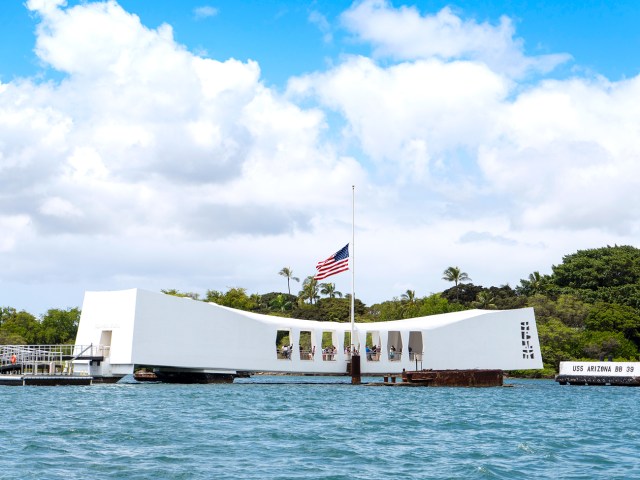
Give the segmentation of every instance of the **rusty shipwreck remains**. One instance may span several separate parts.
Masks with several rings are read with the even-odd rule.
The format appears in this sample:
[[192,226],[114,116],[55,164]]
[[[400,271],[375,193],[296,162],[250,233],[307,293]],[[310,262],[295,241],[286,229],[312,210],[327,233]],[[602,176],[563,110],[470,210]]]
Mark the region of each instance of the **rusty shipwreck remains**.
[[390,375],[384,377],[384,383],[374,385],[394,386],[412,386],[435,387],[491,387],[502,386],[504,375],[502,370],[492,369],[441,370],[424,369],[413,371],[403,371],[401,375],[401,382],[396,382],[396,376]]

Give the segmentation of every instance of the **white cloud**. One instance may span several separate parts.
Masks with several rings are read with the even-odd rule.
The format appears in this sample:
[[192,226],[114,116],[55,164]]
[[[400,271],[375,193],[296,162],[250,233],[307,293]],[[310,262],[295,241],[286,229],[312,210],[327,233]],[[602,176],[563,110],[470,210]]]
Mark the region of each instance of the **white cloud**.
[[[420,15],[413,7],[392,8],[387,2],[367,1],[355,5],[343,15],[347,25],[377,46],[378,34],[388,48],[404,61],[381,65],[367,57],[351,57],[327,71],[290,80],[289,95],[315,99],[321,106],[338,112],[346,119],[345,137],[362,148],[363,154],[377,162],[376,169],[414,196],[423,187],[422,201],[436,202],[435,192],[445,202],[436,213],[471,219],[495,210],[503,213],[514,230],[560,228],[569,230],[599,228],[627,236],[640,229],[640,216],[632,209],[620,207],[640,199],[634,180],[640,172],[640,148],[635,140],[640,126],[639,114],[640,77],[613,83],[599,77],[522,83],[505,76],[505,70],[482,52],[493,42],[517,55],[504,58],[510,66],[529,64],[534,60],[524,55],[508,21],[503,19],[500,29],[470,21],[463,22],[446,9],[434,17]],[[434,36],[430,41],[416,41],[418,33]],[[417,51],[402,50],[416,44]]]
[[312,10],[309,15],[308,18],[311,23],[317,26],[317,27],[323,35],[323,41],[326,43],[331,43],[333,39],[332,31],[331,26],[329,22],[325,16],[317,10]]
[[448,172],[439,172],[447,162],[447,158],[459,149],[474,148],[490,135],[509,90],[503,78],[481,64],[457,61],[448,63],[438,60],[423,60],[382,67],[365,57],[351,57],[339,66],[327,72],[290,80],[289,89],[290,95],[313,95],[323,104],[340,112],[348,122],[348,134],[360,144],[365,154],[389,169],[388,175],[392,175],[401,183],[409,179],[420,182],[427,180],[434,173],[439,177],[446,177]]
[[52,197],[45,200],[40,208],[40,212],[46,215],[60,217],[74,217],[83,216],[82,211],[70,202],[59,197]]
[[28,215],[0,215],[0,231],[3,233],[0,236],[0,255],[4,252],[11,252],[28,229],[30,222]]
[[26,2],[27,8],[33,11],[38,11],[53,15],[57,14],[57,9],[62,6],[66,6],[67,2],[66,0],[29,0]]
[[[441,272],[450,265],[460,265],[479,285],[515,284],[534,270],[543,271],[576,249],[634,242],[640,229],[640,216],[633,207],[639,200],[635,180],[640,172],[640,76],[615,83],[602,78],[523,81],[521,75],[534,70],[540,76],[560,59],[527,56],[508,18],[495,25],[466,20],[447,9],[432,15],[371,0],[356,4],[342,16],[346,26],[363,41],[370,42],[380,57],[344,56],[327,70],[289,80],[285,95],[262,84],[258,62],[201,58],[174,41],[170,25],[151,30],[115,2],[76,4],[31,1],[27,4],[39,17],[35,49],[44,65],[63,73],[61,81],[16,80],[0,85],[0,255],[0,304],[17,305],[7,292],[24,292],[27,284],[41,285],[67,299],[73,290],[76,306],[84,289],[175,288],[200,291],[238,286],[261,293],[285,289],[277,272],[286,264],[301,278],[311,273],[315,263],[351,239],[351,185],[356,185],[356,243],[357,295],[369,303],[391,298],[410,288],[422,295],[448,288]],[[349,291],[350,277],[335,277],[339,290]]]
[[344,24],[361,40],[372,44],[377,55],[388,56],[402,60],[412,60],[436,57],[447,60],[452,59],[468,59],[481,61],[497,71],[516,77],[521,76],[531,70],[547,72],[569,59],[568,55],[548,55],[536,57],[525,57],[522,39],[514,38],[515,32],[512,22],[508,17],[501,17],[499,24],[494,26],[488,23],[478,23],[474,20],[463,21],[449,6],[444,8],[434,15],[422,14],[414,7],[393,8],[387,0],[366,0],[355,4],[342,15]]
[[104,178],[108,175],[108,171],[104,164],[101,157],[93,148],[87,147],[76,147],[73,152],[68,158],[67,162],[69,167],[68,174],[75,182],[88,182],[92,180],[98,180]]
[[217,8],[210,6],[201,6],[194,9],[194,15],[197,19],[201,19],[208,18],[216,16],[219,12]]
[[633,79],[614,83],[599,79],[593,81],[576,79],[547,82],[520,95],[504,109],[498,128],[501,137],[481,149],[478,157],[479,163],[490,183],[490,188],[518,198],[519,207],[523,210],[519,223],[523,226],[552,226],[558,228],[587,228],[596,227],[627,233],[637,230],[639,217],[634,210],[624,207],[640,200],[635,178],[640,174],[640,149],[633,132],[640,131],[640,117],[637,102],[640,97],[640,76]]
[[[35,51],[45,64],[67,75],[61,82],[38,83],[19,80],[3,85],[0,91],[0,184],[3,224],[13,232],[3,237],[1,248],[6,255],[2,281],[48,281],[62,270],[74,270],[85,289],[98,277],[114,279],[144,277],[151,266],[160,262],[165,266],[150,268],[163,278],[176,278],[176,264],[166,260],[173,255],[179,258],[190,275],[204,265],[201,256],[210,255],[211,242],[221,242],[211,261],[213,271],[220,264],[232,269],[234,261],[222,262],[221,254],[237,258],[238,236],[253,239],[310,230],[317,216],[347,201],[350,185],[366,176],[354,159],[340,155],[321,138],[326,127],[322,111],[302,108],[261,84],[259,67],[256,62],[220,61],[198,57],[174,41],[170,25],[149,29],[114,2],[80,4],[66,9],[32,1],[29,5],[39,16]],[[114,261],[114,255],[130,259],[129,248],[138,253],[136,262]],[[254,239],[246,242],[260,252]],[[48,252],[45,258],[33,252]]]

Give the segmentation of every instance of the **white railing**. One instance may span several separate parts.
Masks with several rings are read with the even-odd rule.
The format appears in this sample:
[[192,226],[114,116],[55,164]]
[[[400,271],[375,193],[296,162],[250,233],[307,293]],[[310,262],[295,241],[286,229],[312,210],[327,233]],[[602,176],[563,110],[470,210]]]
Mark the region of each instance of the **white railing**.
[[[337,349],[331,350],[324,349],[317,354],[315,348],[310,349],[312,350],[306,349],[298,350],[300,360],[307,361],[315,360],[316,357],[320,358],[324,361],[336,361],[338,356]],[[286,349],[278,348],[276,350],[276,358],[279,360],[291,360],[292,356],[293,350],[289,348]],[[347,359],[351,358],[348,354]]]
[[300,359],[305,361],[314,360],[315,352],[315,350],[300,349],[299,351]]
[[323,349],[322,354],[322,360],[325,361],[336,361],[337,359],[337,349],[333,348],[326,348],[328,349]]
[[[295,353],[296,357],[304,361],[315,360],[316,356],[324,361],[336,361],[338,358],[337,350],[331,351],[324,349],[316,355],[314,350],[303,349],[299,350]],[[383,352],[378,350],[366,352],[365,357],[367,362],[379,362],[385,360],[392,362],[401,362],[403,359],[403,351],[393,351]],[[280,348],[276,348],[276,358],[280,360],[291,360],[295,350],[290,348],[284,349]],[[415,361],[422,362],[422,354],[418,354],[414,352],[409,352],[409,361]],[[345,361],[351,361],[351,354],[349,350],[345,350]]]
[[15,372],[37,374],[73,374],[73,360],[93,360],[100,361],[109,355],[109,347],[100,345],[89,345],[85,346],[77,345],[0,345],[0,373],[11,373]]

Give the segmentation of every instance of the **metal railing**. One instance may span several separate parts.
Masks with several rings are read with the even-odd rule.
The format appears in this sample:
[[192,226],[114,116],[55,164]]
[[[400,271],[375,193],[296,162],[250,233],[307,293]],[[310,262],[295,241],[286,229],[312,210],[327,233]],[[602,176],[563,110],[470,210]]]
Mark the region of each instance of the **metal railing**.
[[419,353],[411,352],[409,356],[410,356],[410,360],[412,363],[415,362],[415,371],[420,370],[422,369],[423,361],[423,353]]
[[276,353],[277,359],[284,360],[291,360],[292,354],[292,349],[288,347],[286,349],[284,348],[276,348]]
[[325,361],[336,361],[337,359],[337,349],[333,348],[327,348],[323,349],[321,354],[322,356],[322,360]]
[[366,355],[366,360],[369,361],[379,361],[380,359],[380,352],[367,352]]
[[[374,351],[366,352],[365,357],[367,362],[378,362],[385,359],[390,362],[401,362],[403,359],[403,351],[400,350],[384,352],[378,350]],[[294,350],[290,349],[282,350],[282,348],[276,348],[276,358],[280,360],[291,360]],[[337,351],[330,352],[324,349],[318,353],[318,357],[325,361],[337,361]],[[304,349],[299,351],[299,358],[296,352],[296,358],[307,361],[316,359],[315,351]],[[422,364],[422,353],[409,352],[409,361]],[[349,350],[345,350],[345,359],[347,362],[351,360],[351,354]]]
[[301,349],[299,350],[300,360],[310,361],[308,360],[314,360],[315,352],[315,350]]
[[389,361],[401,361],[402,359],[402,351],[389,351],[388,357],[389,359]]
[[95,360],[100,361],[109,356],[109,346],[91,345],[0,345],[0,373],[41,374],[73,374],[73,360]]
[[[306,361],[314,360],[315,354],[315,349],[311,350],[305,349],[299,349],[298,359]],[[290,349],[285,349],[279,348],[281,349],[276,349],[276,355],[277,359],[282,360],[291,360],[294,350]]]

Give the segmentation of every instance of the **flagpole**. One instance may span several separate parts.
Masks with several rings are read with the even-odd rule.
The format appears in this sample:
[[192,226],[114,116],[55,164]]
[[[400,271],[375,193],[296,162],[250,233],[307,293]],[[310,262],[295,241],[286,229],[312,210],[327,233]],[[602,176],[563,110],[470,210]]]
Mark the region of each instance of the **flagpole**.
[[351,296],[350,316],[351,326],[351,336],[352,350],[356,346],[354,334],[355,328],[354,312],[355,310],[355,185],[352,185],[352,231],[351,254],[351,269],[352,273]]
[[352,226],[351,259],[352,282],[351,301],[351,341],[352,345],[351,352],[351,382],[353,385],[357,385],[361,384],[361,365],[359,352],[355,350],[357,344],[355,341],[355,185],[352,185]]

